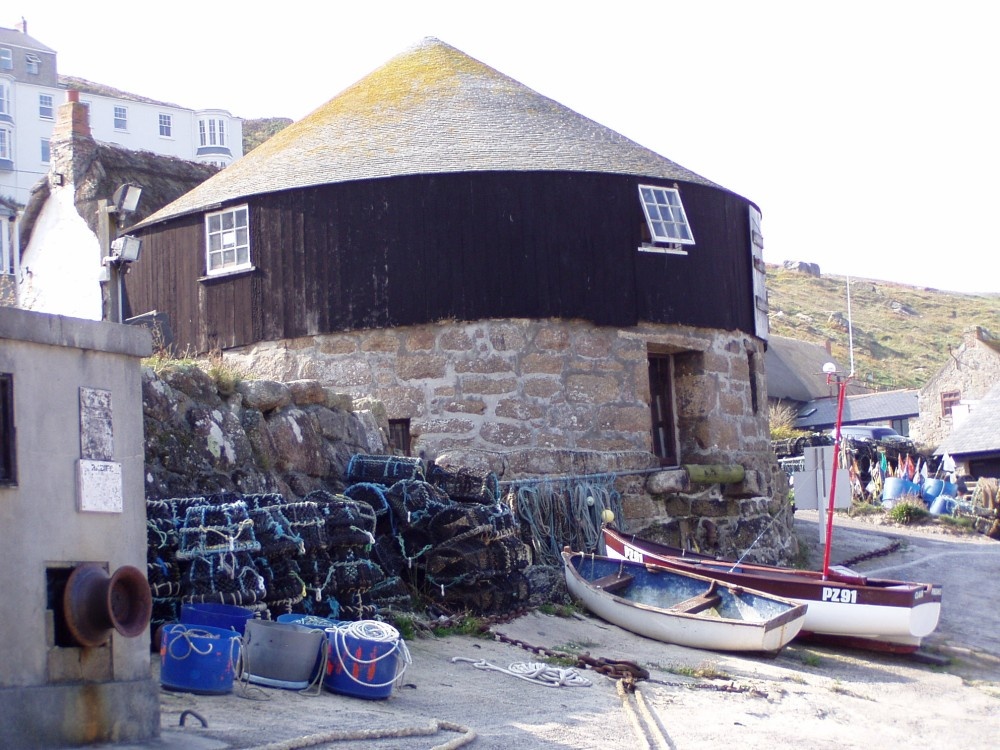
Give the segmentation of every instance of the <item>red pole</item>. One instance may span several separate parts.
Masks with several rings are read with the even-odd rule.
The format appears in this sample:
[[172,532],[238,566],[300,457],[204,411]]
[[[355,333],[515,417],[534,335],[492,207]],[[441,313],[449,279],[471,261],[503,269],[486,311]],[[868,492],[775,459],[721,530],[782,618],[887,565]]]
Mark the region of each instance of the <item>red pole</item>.
[[841,441],[842,414],[843,410],[847,380],[837,375],[838,393],[838,402],[835,426],[835,448],[827,512],[823,572],[824,580],[828,579],[831,548],[832,544],[832,529],[834,505]]

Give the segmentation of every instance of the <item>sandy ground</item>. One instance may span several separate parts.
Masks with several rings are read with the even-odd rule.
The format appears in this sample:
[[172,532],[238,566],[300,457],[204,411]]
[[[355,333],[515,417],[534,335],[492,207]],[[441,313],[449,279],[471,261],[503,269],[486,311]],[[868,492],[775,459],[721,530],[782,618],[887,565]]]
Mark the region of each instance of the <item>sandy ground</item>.
[[[162,691],[162,738],[136,747],[217,750],[271,746],[277,748],[318,747],[344,750],[454,747],[476,734],[465,746],[478,749],[693,748],[892,748],[995,748],[1000,724],[1000,635],[994,610],[1000,598],[1000,543],[981,536],[953,536],[933,531],[884,526],[838,518],[832,554],[833,563],[885,549],[895,538],[904,542],[899,550],[855,564],[855,570],[912,580],[933,580],[945,586],[941,622],[922,649],[947,663],[930,664],[907,657],[794,643],[776,657],[747,657],[701,651],[646,640],[589,616],[565,618],[533,613],[494,628],[512,638],[540,647],[636,661],[652,673],[632,694],[620,692],[617,682],[586,669],[577,673],[592,682],[589,686],[546,687],[452,658],[479,660],[498,667],[541,661],[541,657],[515,645],[474,637],[417,638],[408,643],[414,661],[388,700],[362,700],[325,692],[313,697],[286,690],[253,688],[247,695],[200,696]],[[798,511],[795,532],[811,551],[814,568],[822,563],[815,512]],[[435,721],[454,725],[423,736],[401,736],[414,729],[433,730]],[[179,718],[185,710],[196,710],[208,723],[207,729],[189,715],[181,728]],[[360,733],[374,733],[396,737],[339,740]],[[328,739],[312,743],[298,738],[318,735]]]

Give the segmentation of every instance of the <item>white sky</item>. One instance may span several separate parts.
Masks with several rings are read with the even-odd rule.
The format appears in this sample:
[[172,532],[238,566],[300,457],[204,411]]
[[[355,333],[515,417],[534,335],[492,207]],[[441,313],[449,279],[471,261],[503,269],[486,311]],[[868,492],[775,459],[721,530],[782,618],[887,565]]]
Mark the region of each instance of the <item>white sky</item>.
[[219,107],[245,118],[283,116],[299,119],[422,38],[432,35],[548,96],[757,203],[764,214],[765,261],[802,260],[819,264],[823,272],[966,292],[1000,292],[997,227],[1000,163],[998,15],[988,0],[841,0],[833,4],[810,0],[611,0],[504,0],[495,3],[404,0],[193,2],[6,0],[0,24],[11,27],[24,15],[29,34],[58,53],[59,71],[190,108]]

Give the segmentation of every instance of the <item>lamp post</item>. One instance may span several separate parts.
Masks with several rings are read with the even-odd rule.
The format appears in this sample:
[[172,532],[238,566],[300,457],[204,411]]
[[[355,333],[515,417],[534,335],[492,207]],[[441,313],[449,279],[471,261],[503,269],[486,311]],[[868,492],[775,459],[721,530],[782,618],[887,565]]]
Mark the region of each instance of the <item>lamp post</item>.
[[[136,210],[142,191],[141,187],[132,183],[126,183],[119,186],[115,191],[110,202],[102,199],[99,203],[99,232],[101,236],[102,253],[106,250],[108,254],[102,258],[102,262],[109,270],[109,300],[108,321],[123,323],[123,278],[128,269],[128,264],[138,260],[141,249],[141,240],[130,235],[116,236],[124,227],[127,216]],[[112,242],[110,222],[113,215],[116,223],[115,238]]]

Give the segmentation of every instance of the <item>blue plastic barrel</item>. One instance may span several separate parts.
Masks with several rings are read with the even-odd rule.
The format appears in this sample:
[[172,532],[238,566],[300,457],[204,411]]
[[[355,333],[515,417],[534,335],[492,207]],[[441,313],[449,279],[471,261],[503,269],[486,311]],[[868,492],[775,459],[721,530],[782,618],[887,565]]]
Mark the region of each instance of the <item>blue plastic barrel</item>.
[[409,663],[409,653],[397,630],[391,626],[377,621],[360,621],[344,624],[326,631],[330,644],[330,655],[323,683],[326,688],[336,693],[366,699],[384,699],[389,697],[394,684],[402,675]]
[[161,658],[160,682],[165,689],[202,694],[223,694],[231,692],[240,650],[240,636],[231,630],[181,623],[171,623],[163,627],[160,650]]
[[939,495],[930,506],[929,512],[934,515],[949,515],[953,513],[957,504],[956,500],[952,497],[945,495]]
[[254,618],[254,612],[248,608],[218,603],[183,603],[181,610],[180,622],[192,625],[203,625],[224,630],[233,630],[243,636],[247,620]]
[[923,482],[921,493],[922,497],[926,502],[931,503],[941,494],[944,488],[945,483],[942,479],[929,478]]
[[905,485],[910,483],[905,479],[898,477],[886,477],[884,481],[882,496],[882,500],[893,500],[898,499],[901,495],[905,494]]

